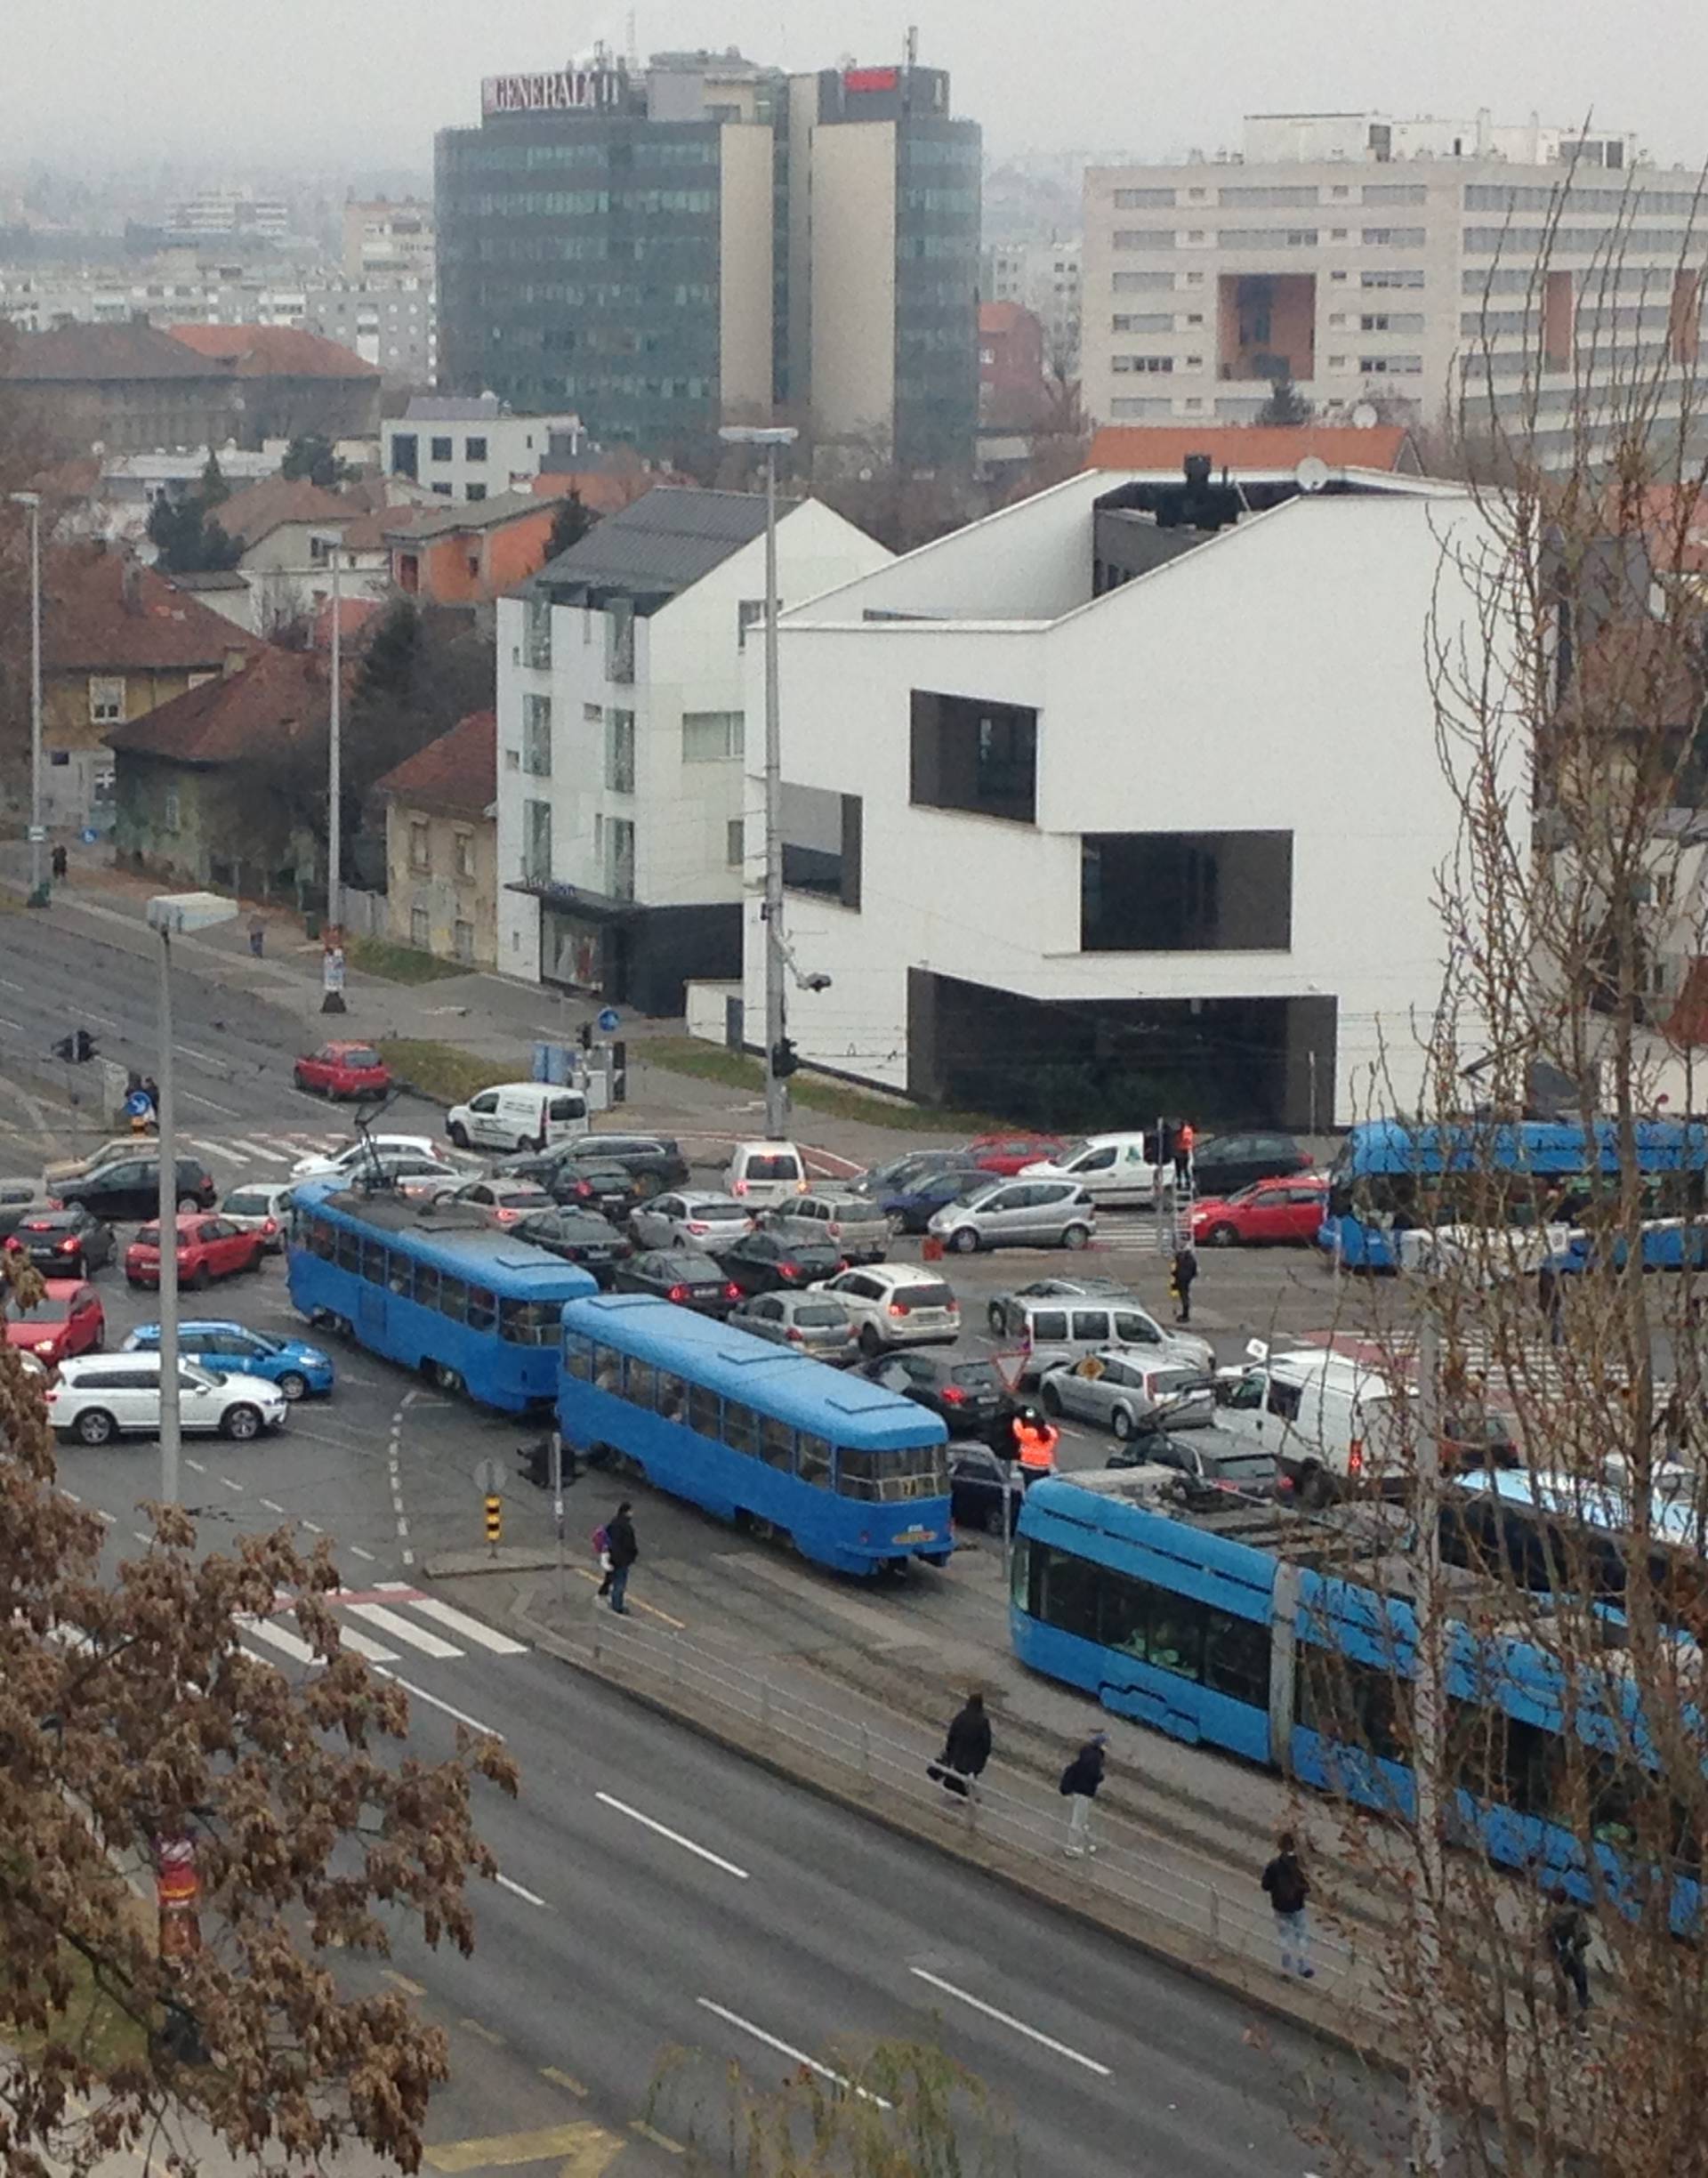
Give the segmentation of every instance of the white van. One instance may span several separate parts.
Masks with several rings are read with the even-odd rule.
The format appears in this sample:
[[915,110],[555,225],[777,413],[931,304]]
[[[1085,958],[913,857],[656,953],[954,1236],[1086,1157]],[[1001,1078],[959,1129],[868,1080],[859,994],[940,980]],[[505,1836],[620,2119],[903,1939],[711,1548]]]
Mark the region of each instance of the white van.
[[1217,1386],[1217,1421],[1222,1427],[1272,1453],[1280,1469],[1293,1480],[1300,1504],[1317,1506],[1356,1488],[1398,1488],[1405,1480],[1403,1397],[1384,1375],[1349,1358],[1320,1347],[1275,1351],[1259,1339],[1246,1346],[1247,1366],[1223,1376]]
[[809,1192],[810,1182],[803,1159],[796,1144],[788,1141],[753,1141],[737,1142],[724,1176],[724,1190],[749,1208],[776,1206]]
[[447,1134],[456,1146],[516,1153],[540,1152],[586,1134],[590,1131],[589,1098],[579,1089],[537,1083],[514,1083],[490,1087],[447,1112]]
[[[1099,1208],[1150,1206],[1154,1204],[1156,1170],[1148,1153],[1148,1137],[1141,1132],[1100,1134],[1069,1146],[1054,1158],[1033,1162],[1021,1168],[1020,1177],[1027,1179],[1072,1179],[1078,1182]],[[1172,1191],[1172,1165],[1164,1175],[1167,1190]]]

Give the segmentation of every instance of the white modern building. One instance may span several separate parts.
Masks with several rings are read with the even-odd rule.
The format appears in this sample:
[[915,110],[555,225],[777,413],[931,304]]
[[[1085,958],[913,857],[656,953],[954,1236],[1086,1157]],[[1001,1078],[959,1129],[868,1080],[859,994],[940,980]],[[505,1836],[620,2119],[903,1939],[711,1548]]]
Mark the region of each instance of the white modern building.
[[[744,698],[743,649],[762,652],[765,504],[762,496],[659,486],[596,527],[498,607],[498,967],[522,979],[590,989],[652,1014],[681,1011],[686,979],[740,977],[742,897],[762,875],[762,864],[744,859],[751,796],[744,758],[750,716],[758,746],[763,695],[748,714]],[[778,509],[778,593],[786,605],[874,571],[890,559],[885,549],[819,502],[810,499]]]
[[1043,327],[1046,364],[1071,376],[1078,368],[1081,338],[1082,304],[1082,243],[1077,236],[1064,240],[995,243],[983,253],[980,298],[985,302],[1015,302],[1032,312]]
[[385,419],[382,427],[382,465],[384,474],[421,482],[439,496],[475,502],[518,489],[526,491],[552,456],[570,464],[584,440],[579,418],[574,415],[517,414],[491,393],[470,397],[419,395],[410,399],[401,417]]
[[1501,418],[1523,415],[1526,376],[1540,377],[1539,437],[1543,458],[1570,452],[1574,409],[1616,374],[1669,351],[1681,375],[1695,366],[1700,334],[1704,219],[1694,174],[1648,168],[1633,136],[1556,128],[1496,126],[1486,112],[1469,121],[1399,121],[1372,114],[1248,116],[1242,153],[1180,165],[1091,168],[1085,176],[1083,378],[1086,410],[1097,422],[1252,421],[1283,375],[1322,414],[1348,415],[1366,406],[1395,421],[1436,423],[1450,412],[1464,376]]
[[[1132,1098],[1134,1124],[1159,1109],[1314,1129],[1417,1101],[1426,1028],[1447,951],[1437,889],[1458,835],[1459,806],[1439,755],[1424,633],[1477,644],[1473,601],[1447,554],[1455,540],[1474,548],[1477,516],[1458,487],[1318,464],[1228,480],[1103,472],[1081,474],[786,613],[780,623],[786,933],[802,977],[829,977],[826,990],[790,990],[787,1031],[804,1061],[916,1095],[1024,1110],[1013,1082],[1066,1068]],[[762,1020],[763,933],[751,912],[745,943],[746,1018]],[[1512,824],[1527,836],[1524,781],[1513,778]]]

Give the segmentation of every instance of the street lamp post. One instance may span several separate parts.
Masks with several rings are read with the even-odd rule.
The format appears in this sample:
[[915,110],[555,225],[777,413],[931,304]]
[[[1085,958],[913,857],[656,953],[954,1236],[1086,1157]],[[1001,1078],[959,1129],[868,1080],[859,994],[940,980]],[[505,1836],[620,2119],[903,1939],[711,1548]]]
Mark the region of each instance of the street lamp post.
[[[342,661],[340,547],[342,533],[334,532],[331,544],[331,615],[329,695],[328,811],[328,852],[326,892],[327,958],[330,963],[332,947],[342,948]],[[342,1013],[347,1010],[341,982],[335,988],[329,975],[323,981],[322,1012]]]
[[785,975],[786,957],[783,929],[782,845],[780,833],[780,715],[778,700],[777,534],[777,449],[793,444],[800,435],[793,427],[722,426],[719,436],[728,443],[764,448],[766,459],[765,611],[764,899],[765,960],[764,1099],[766,1134],[774,1140],[787,1135],[790,1105],[785,1079],[776,1069],[785,1034]]
[[41,495],[32,491],[18,491],[7,495],[12,502],[28,511],[30,536],[31,629],[31,735],[30,814],[28,830],[30,886],[28,904],[36,908],[46,906],[49,895],[44,870],[44,827],[43,817],[41,604],[42,593],[40,541]]
[[237,903],[208,891],[153,897],[147,908],[147,924],[159,937],[158,975],[159,1051],[157,1102],[158,1171],[157,1196],[160,1392],[161,1501],[167,1504],[178,1503],[180,1492],[180,1400],[178,1370],[177,1175],[171,965],[171,939],[235,919]]

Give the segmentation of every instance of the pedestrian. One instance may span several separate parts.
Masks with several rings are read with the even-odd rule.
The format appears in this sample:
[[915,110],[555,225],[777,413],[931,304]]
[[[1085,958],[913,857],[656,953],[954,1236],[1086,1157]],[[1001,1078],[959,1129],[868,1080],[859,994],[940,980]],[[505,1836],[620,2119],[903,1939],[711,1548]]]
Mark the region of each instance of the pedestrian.
[[1108,1734],[1100,1731],[1092,1734],[1080,1747],[1062,1773],[1058,1790],[1070,1801],[1068,1836],[1064,1849],[1068,1857],[1077,1858],[1098,1851],[1092,1835],[1092,1811],[1093,1800],[1103,1780]]
[[1309,1961],[1309,1932],[1307,1907],[1311,1888],[1299,1860],[1294,1834],[1289,1831],[1279,1834],[1277,1852],[1262,1871],[1261,1887],[1269,1898],[1275,1916],[1282,1974],[1313,1979],[1315,1971]]
[[1173,1138],[1173,1162],[1177,1193],[1189,1190],[1192,1178],[1193,1155],[1196,1139],[1195,1131],[1188,1120],[1182,1119],[1177,1123]]
[[1560,1273],[1551,1262],[1544,1262],[1537,1271],[1537,1291],[1539,1305],[1547,1324],[1550,1343],[1556,1347],[1563,1343],[1563,1290]]
[[1040,1409],[1027,1404],[1014,1415],[1011,1424],[1014,1448],[1021,1468],[1035,1474],[1047,1474],[1054,1472],[1056,1450],[1060,1432]]
[[1551,1907],[1544,1924],[1544,1937],[1553,1970],[1556,2011],[1562,2023],[1572,2014],[1571,1996],[1575,1991],[1577,2005],[1573,2022],[1577,2032],[1583,2032],[1591,2003],[1585,1956],[1591,1936],[1583,1912],[1562,1885],[1555,1885],[1551,1893]]
[[265,924],[262,916],[258,914],[252,917],[248,926],[249,947],[253,956],[262,958],[264,953]]
[[944,1750],[939,1762],[930,1766],[929,1773],[949,1795],[971,1801],[976,1797],[975,1784],[987,1764],[992,1749],[992,1734],[981,1692],[973,1690],[947,1728]]
[[1197,1273],[1196,1252],[1189,1241],[1184,1243],[1177,1249],[1172,1261],[1170,1291],[1176,1303],[1175,1321],[1183,1326],[1190,1323],[1190,1291]]
[[68,851],[62,843],[56,843],[52,850],[51,859],[51,874],[54,880],[64,880],[68,875]]
[[629,1574],[639,1555],[637,1540],[630,1515],[632,1508],[629,1500],[621,1502],[610,1521],[604,1527],[601,1551],[605,1569],[598,1594],[608,1600],[609,1609],[621,1615],[627,1615],[624,1599]]

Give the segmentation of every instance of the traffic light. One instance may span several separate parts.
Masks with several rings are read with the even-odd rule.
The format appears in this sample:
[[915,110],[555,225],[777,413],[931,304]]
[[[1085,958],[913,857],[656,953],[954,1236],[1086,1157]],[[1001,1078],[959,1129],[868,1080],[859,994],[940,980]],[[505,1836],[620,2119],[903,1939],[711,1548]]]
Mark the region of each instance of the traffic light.
[[592,1028],[590,1022],[584,1021],[579,1026],[578,1037],[580,1048],[584,1053],[590,1053],[592,1047]]
[[793,1042],[785,1036],[771,1049],[771,1072],[775,1078],[783,1079],[792,1076],[799,1068],[799,1060]]
[[93,1059],[98,1052],[95,1043],[88,1029],[80,1028],[70,1035],[56,1042],[52,1048],[53,1055],[68,1063],[85,1063]]

